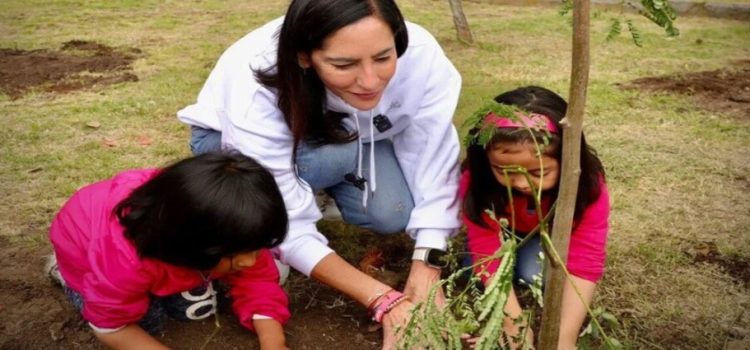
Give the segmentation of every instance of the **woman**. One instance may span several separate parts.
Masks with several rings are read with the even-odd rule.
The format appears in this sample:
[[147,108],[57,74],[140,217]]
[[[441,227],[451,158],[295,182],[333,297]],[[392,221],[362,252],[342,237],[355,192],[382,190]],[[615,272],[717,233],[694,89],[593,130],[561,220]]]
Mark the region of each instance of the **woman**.
[[[296,0],[291,2],[285,17],[277,19],[250,33],[232,46],[222,55],[199,95],[197,103],[178,112],[179,119],[193,127],[191,146],[195,154],[222,147],[235,149],[256,159],[274,175],[284,197],[290,221],[288,237],[275,251],[281,260],[301,272],[333,287],[368,307],[377,320],[379,314],[384,326],[384,349],[394,346],[393,327],[407,321],[412,302],[422,301],[439,277],[438,257],[460,225],[456,195],[457,191],[459,143],[452,119],[460,92],[461,78],[433,37],[421,27],[405,21],[393,0]],[[414,258],[404,292],[408,299],[350,265],[330,249],[324,236],[317,231],[315,222],[322,217],[312,194],[324,189],[335,201],[345,221],[382,233],[405,231],[416,240]]]

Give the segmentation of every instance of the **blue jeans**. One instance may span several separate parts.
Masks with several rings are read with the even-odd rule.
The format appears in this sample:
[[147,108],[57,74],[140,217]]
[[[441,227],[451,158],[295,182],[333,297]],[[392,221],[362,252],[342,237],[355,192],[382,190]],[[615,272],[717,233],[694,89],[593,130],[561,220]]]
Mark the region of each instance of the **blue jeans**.
[[[517,259],[514,273],[514,280],[518,283],[521,279],[527,284],[533,284],[533,276],[540,274],[543,270],[543,266],[538,258],[542,248],[540,235],[537,233],[522,246],[517,249]],[[541,282],[545,282],[543,278]]]
[[[395,155],[391,140],[382,140],[374,143],[377,186],[376,193],[368,194],[367,209],[362,206],[363,191],[345,179],[346,174],[357,174],[357,141],[341,144],[314,145],[304,142],[300,144],[296,159],[298,176],[308,184],[314,192],[322,190],[332,197],[346,222],[366,228],[379,233],[394,233],[403,231],[408,223],[414,204],[410,191]],[[217,131],[193,127],[190,146],[193,153],[198,154],[219,150],[221,146],[221,134]],[[369,160],[371,143],[365,143],[363,146],[362,175],[370,182]]]
[[[145,315],[139,320],[138,325],[150,334],[156,334],[163,330],[164,322],[167,316],[183,321],[188,320],[196,320],[205,318],[215,313],[217,308],[216,293],[213,288],[213,284],[210,282],[205,286],[201,286],[186,292],[161,297],[151,296],[149,306]],[[66,296],[78,311],[82,311],[84,303],[83,297],[76,291],[65,286],[63,286]],[[186,296],[190,298],[186,300]]]
[[[543,269],[543,266],[538,258],[540,252],[542,252],[541,239],[539,234],[537,234],[531,238],[522,246],[518,248],[516,263],[514,269],[514,283],[522,285],[526,284],[529,285],[533,284],[533,277],[541,273]],[[467,254],[462,263],[464,267],[473,265],[474,261],[471,255]],[[467,271],[467,273],[473,273],[473,271]],[[541,282],[545,282],[543,278]]]

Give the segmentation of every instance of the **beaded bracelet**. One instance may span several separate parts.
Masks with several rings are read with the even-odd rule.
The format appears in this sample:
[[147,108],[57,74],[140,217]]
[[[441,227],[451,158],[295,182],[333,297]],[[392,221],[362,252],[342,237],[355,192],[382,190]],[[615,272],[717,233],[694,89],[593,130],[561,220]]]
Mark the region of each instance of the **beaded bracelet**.
[[366,301],[368,310],[372,310],[376,302],[383,296],[388,293],[395,290],[394,289],[390,288],[389,288],[384,290],[379,290]]
[[373,316],[372,320],[381,324],[383,316],[391,311],[395,306],[407,299],[407,298],[403,293],[393,290],[391,290],[385,294],[381,299],[380,297],[381,302],[371,309]]

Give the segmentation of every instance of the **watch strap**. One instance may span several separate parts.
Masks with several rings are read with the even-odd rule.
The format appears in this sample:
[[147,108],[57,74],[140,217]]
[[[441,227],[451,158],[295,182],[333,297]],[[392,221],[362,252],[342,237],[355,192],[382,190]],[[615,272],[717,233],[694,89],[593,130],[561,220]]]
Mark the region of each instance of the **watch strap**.
[[427,262],[429,252],[432,248],[415,248],[412,256],[412,260],[417,260],[425,262]]

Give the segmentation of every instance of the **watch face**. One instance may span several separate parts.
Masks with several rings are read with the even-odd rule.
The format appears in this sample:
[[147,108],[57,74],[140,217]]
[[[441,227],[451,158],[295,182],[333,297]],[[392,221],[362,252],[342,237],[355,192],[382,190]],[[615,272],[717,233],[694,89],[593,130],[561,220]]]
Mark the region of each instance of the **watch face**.
[[448,254],[443,251],[435,249],[430,249],[427,256],[426,262],[431,265],[443,268],[447,267],[448,263]]

